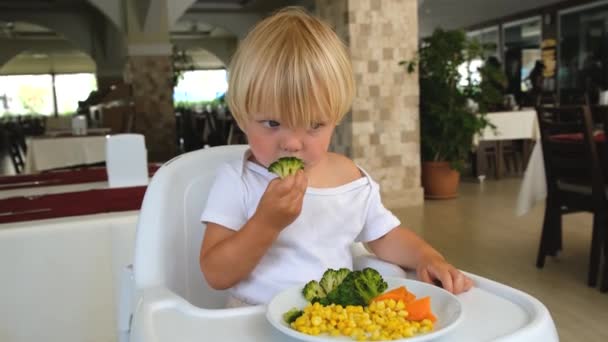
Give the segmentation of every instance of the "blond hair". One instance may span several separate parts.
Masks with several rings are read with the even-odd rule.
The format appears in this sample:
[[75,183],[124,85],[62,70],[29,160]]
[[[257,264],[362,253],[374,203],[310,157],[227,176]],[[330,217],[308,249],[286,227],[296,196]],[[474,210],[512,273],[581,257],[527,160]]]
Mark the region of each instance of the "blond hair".
[[345,46],[335,33],[328,25],[297,7],[287,7],[258,23],[240,44],[231,62],[229,69],[229,85],[227,95],[227,102],[236,121],[241,127],[245,127],[252,114],[263,114],[269,119],[276,119],[290,127],[308,127],[314,123],[326,123],[337,124],[350,108],[354,95],[354,83],[351,63]]

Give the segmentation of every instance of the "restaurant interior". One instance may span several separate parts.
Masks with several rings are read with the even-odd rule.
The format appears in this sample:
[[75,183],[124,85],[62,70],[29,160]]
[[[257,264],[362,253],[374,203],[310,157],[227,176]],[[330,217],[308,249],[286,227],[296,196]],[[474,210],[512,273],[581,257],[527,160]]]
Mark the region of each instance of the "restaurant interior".
[[[474,281],[474,288],[441,307],[432,341],[608,341],[608,101],[608,0],[458,0],[0,0],[0,275],[0,342],[58,341],[69,342],[208,341],[262,341],[333,340],[295,333],[273,321],[273,304],[226,310],[226,291],[212,290],[200,272],[199,254],[205,227],[199,220],[218,165],[243,155],[248,141],[227,103],[229,66],[236,49],[255,24],[283,7],[298,6],[328,23],[344,43],[352,61],[356,94],[349,112],[336,128],[329,150],[345,155],[365,169],[380,186],[383,205]],[[416,272],[382,262],[358,242],[353,245],[354,268],[375,267],[387,276],[416,278]]]

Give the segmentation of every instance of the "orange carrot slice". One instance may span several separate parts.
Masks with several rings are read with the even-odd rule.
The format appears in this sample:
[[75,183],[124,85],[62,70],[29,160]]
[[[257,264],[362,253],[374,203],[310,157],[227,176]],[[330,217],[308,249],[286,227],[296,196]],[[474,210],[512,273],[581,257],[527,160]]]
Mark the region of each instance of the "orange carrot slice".
[[415,299],[415,295],[408,291],[405,286],[399,287],[384,293],[371,300],[374,301],[381,301],[391,299],[398,301],[400,300],[407,304]]
[[430,297],[427,296],[420,299],[415,300],[406,305],[406,309],[408,313],[408,319],[415,321],[420,321],[426,318],[431,319],[432,315]]

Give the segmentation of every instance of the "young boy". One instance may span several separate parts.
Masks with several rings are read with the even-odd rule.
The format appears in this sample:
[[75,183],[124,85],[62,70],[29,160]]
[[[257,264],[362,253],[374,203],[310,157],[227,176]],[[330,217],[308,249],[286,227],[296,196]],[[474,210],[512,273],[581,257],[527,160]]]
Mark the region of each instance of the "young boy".
[[[419,279],[428,282],[439,279],[445,289],[454,293],[466,292],[472,285],[471,280],[447,262],[439,253],[408,229],[400,227],[400,221],[382,205],[378,186],[365,171],[345,157],[328,151],[333,130],[350,108],[354,95],[353,73],[346,49],[334,32],[326,24],[297,8],[287,8],[260,22],[239,46],[230,66],[228,102],[235,119],[247,136],[250,149],[242,158],[220,168],[201,219],[207,226],[200,254],[201,269],[210,286],[217,289],[231,289],[231,305],[267,303],[277,292],[295,284],[320,278],[327,268],[353,268],[349,246],[354,242],[365,242],[379,258],[403,267],[416,269]],[[287,155],[303,159],[306,168],[294,175],[280,180],[266,169],[274,161]]]

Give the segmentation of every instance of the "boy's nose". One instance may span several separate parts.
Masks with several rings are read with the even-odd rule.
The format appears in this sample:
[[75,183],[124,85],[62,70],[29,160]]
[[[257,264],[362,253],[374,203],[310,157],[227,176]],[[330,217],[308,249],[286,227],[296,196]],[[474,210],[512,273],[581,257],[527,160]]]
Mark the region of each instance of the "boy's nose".
[[302,145],[301,141],[297,135],[295,134],[287,134],[281,141],[281,143],[280,148],[284,151],[292,153],[300,151],[302,149]]

